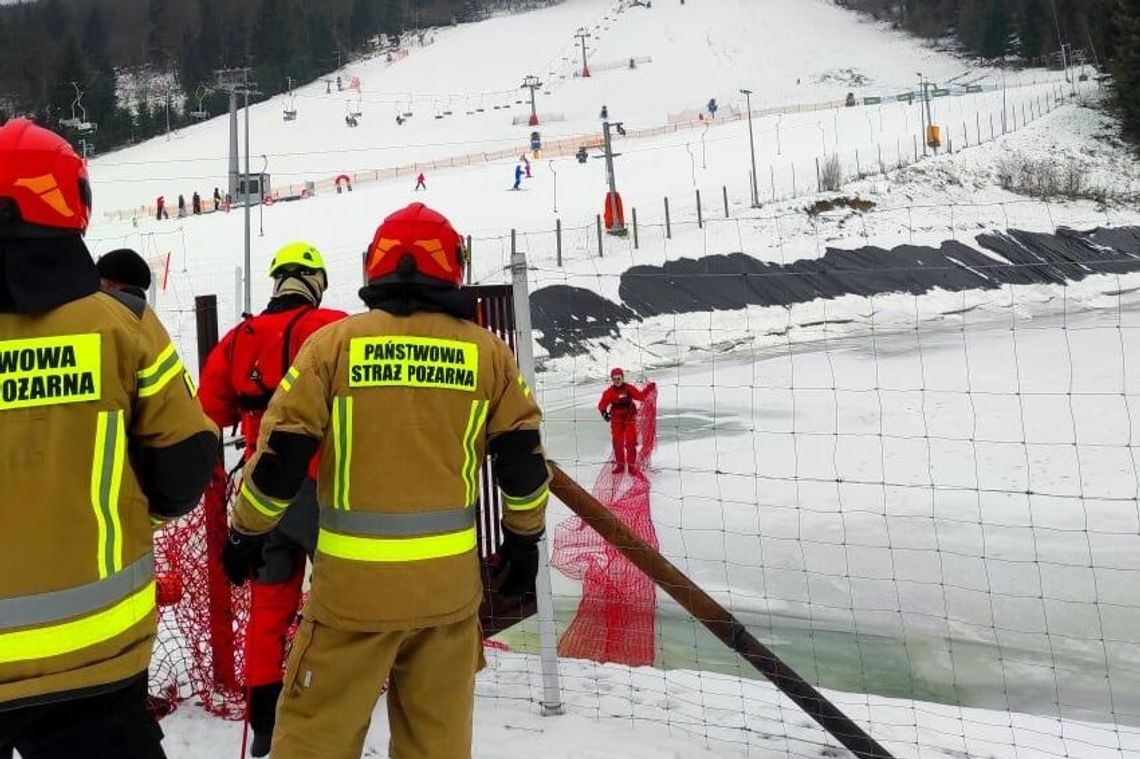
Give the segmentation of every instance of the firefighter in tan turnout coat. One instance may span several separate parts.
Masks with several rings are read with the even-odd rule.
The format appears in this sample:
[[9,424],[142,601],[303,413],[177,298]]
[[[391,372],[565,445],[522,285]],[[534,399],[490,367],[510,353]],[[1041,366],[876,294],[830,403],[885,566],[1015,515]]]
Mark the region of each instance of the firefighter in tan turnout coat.
[[189,511],[198,501],[208,481],[217,445],[217,431],[200,410],[192,384],[165,330],[144,301],[129,294],[99,291],[99,275],[82,239],[90,213],[90,193],[84,163],[60,136],[18,118],[0,128],[0,541],[0,751],[14,747],[24,759],[157,759],[163,756],[160,729],[146,709],[147,671],[157,630],[152,527]]
[[246,562],[251,574],[258,560],[258,537],[272,528],[301,483],[309,457],[321,447],[318,491],[320,521],[311,594],[288,664],[272,749],[274,759],[355,759],[360,756],[369,722],[385,678],[389,676],[388,713],[391,732],[390,755],[396,759],[463,759],[470,756],[474,679],[484,660],[477,613],[482,594],[475,526],[479,469],[487,451],[494,457],[497,482],[504,495],[501,594],[516,596],[533,592],[550,479],[539,437],[540,413],[506,344],[474,323],[475,300],[460,288],[464,260],[461,239],[444,217],[418,203],[385,218],[372,241],[366,263],[368,285],[360,293],[370,310],[325,327],[309,338],[274,396],[263,419],[257,451],[248,463],[226,550],[230,564]]

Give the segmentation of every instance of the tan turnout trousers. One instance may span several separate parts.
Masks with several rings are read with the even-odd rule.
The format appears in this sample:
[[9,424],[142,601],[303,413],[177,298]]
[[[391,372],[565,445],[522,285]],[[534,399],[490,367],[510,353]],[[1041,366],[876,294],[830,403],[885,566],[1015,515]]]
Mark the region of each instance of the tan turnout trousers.
[[475,675],[483,667],[482,636],[476,614],[447,626],[377,632],[336,630],[305,618],[296,633],[286,672],[272,748],[271,759],[360,759],[371,718],[385,679],[390,678],[387,707],[391,736],[389,754],[392,759],[470,759]]

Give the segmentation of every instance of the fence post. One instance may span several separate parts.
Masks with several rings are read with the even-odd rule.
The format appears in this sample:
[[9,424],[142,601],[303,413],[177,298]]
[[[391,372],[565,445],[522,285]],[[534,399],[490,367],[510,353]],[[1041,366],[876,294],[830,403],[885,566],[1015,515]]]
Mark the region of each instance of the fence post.
[[820,165],[819,157],[817,156],[815,159],[815,163],[817,178],[817,192],[822,192],[822,181]]
[[242,321],[243,287],[243,269],[240,267],[235,267],[235,323]]
[[671,240],[671,226],[670,215],[669,200],[667,196],[664,199],[665,222],[666,228],[666,238]]
[[797,197],[798,193],[797,188],[796,172],[794,162],[794,160],[791,164],[793,198]]
[[728,219],[730,218],[728,198],[727,187],[728,186],[722,185],[723,199],[725,218]]
[[857,172],[856,177],[861,179],[862,175],[859,150],[856,147],[855,154],[856,164],[857,168]]
[[948,127],[946,131],[947,139],[947,148],[949,154],[953,154],[952,134],[950,129]]
[[697,217],[698,221],[698,227],[703,229],[703,216],[701,198],[699,187],[696,191]]
[[916,163],[919,159],[918,151],[917,136],[912,135],[912,139],[914,146],[914,160]]
[[993,114],[990,112],[989,117],[991,136],[991,141],[995,139],[995,132],[993,118]]
[[969,148],[968,135],[968,130],[965,121],[963,121],[963,137],[964,147]]
[[634,248],[639,249],[639,233],[637,211],[636,206],[632,210],[633,240]]
[[878,161],[880,169],[880,173],[886,175],[886,170],[883,161],[881,143],[877,144]]
[[776,200],[776,189],[774,177],[774,165],[770,163],[770,181],[772,193],[772,199],[774,203]]
[[603,233],[602,218],[599,213],[596,217],[597,238],[599,251],[599,257],[603,257]]
[[976,111],[975,113],[976,117],[976,143],[980,145],[982,141],[980,134],[980,112]]
[[473,276],[472,271],[473,268],[472,263],[472,236],[467,234],[466,239],[467,271],[466,274],[467,284],[471,284]]
[[559,217],[556,220],[556,258],[558,267],[562,267],[563,263],[562,258],[562,223]]
[[[226,587],[225,577],[220,573],[218,562],[207,562],[208,612],[210,616],[209,637],[213,660],[211,673],[214,685],[236,686],[236,673],[234,652],[232,607],[228,590],[217,591]],[[226,525],[225,479],[216,475],[211,477],[203,505],[203,511],[206,522],[206,555],[215,557],[222,548]],[[218,341],[218,320],[216,295],[195,296],[195,313],[200,377],[208,356]],[[241,291],[239,281],[237,304],[240,311]],[[221,466],[221,456],[219,451],[218,461]]]
[[[562,713],[562,702],[557,657],[557,643],[547,539],[544,535],[538,543],[539,560],[536,581],[536,597],[543,685],[542,711],[544,715],[556,715]],[[537,392],[534,368],[533,343],[526,255],[516,247],[516,231],[512,229],[511,236],[512,297],[515,314],[516,339],[515,344],[518,365],[521,375],[533,392]]]

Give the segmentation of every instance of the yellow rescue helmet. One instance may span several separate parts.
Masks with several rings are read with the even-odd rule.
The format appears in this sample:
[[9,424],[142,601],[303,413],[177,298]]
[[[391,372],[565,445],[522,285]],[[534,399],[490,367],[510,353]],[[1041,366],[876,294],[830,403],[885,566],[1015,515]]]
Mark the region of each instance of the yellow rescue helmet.
[[283,270],[290,268],[300,268],[324,272],[325,266],[321,253],[312,244],[302,241],[295,241],[287,244],[277,251],[271,263],[269,273],[271,277],[276,277]]

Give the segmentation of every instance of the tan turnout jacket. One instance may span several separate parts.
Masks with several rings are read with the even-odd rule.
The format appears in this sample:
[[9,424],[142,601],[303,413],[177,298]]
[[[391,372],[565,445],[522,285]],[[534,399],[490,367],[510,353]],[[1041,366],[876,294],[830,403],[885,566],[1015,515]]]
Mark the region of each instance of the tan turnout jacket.
[[[474,323],[436,312],[397,316],[376,309],[327,326],[309,338],[264,415],[257,451],[245,468],[246,476],[232,522],[242,532],[263,533],[271,529],[286,504],[261,494],[249,478],[277,430],[303,434],[322,443],[318,489],[322,517],[307,617],[339,629],[371,631],[439,626],[460,620],[476,612],[482,595],[474,523],[480,470],[490,439],[509,430],[538,430],[542,414],[517,370],[512,352],[500,339]],[[543,529],[548,479],[534,493],[504,495],[504,525],[518,534],[532,535]]]
[[72,691],[94,690],[147,671],[157,626],[151,531],[163,515],[150,513],[134,467],[135,456],[145,448],[167,448],[205,431],[217,432],[200,409],[193,386],[164,328],[150,309],[135,311],[109,294],[98,292],[37,315],[0,314],[0,673],[0,707],[65,697]]

